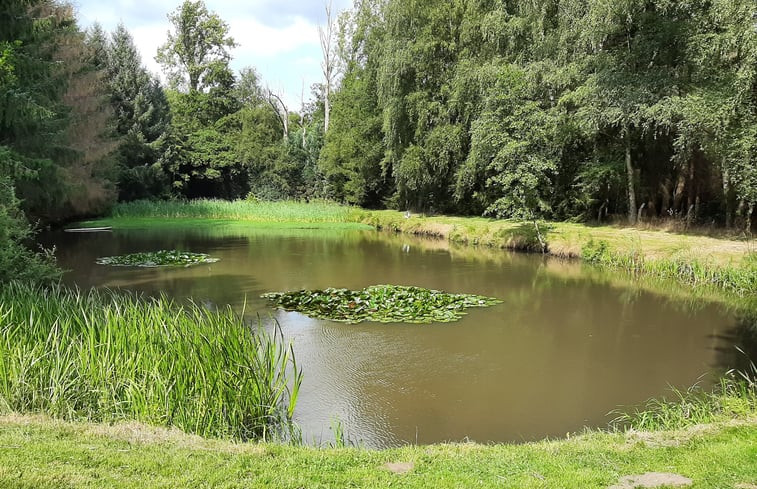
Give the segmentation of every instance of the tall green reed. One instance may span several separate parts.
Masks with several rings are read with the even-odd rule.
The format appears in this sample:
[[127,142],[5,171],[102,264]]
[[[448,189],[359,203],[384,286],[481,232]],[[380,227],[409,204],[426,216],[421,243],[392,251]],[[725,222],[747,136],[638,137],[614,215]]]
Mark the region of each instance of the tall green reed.
[[83,292],[60,287],[46,288],[13,283],[0,286],[0,410],[28,413],[44,413],[59,418],[103,422],[130,420],[175,427],[204,436],[227,437],[244,440],[273,438],[287,435],[303,374],[296,364],[291,345],[284,343],[280,330],[268,333],[259,326],[255,331],[230,309],[215,311],[193,304],[181,306],[165,298],[150,299],[110,292]]
[[266,201],[240,201],[202,200],[187,201],[140,201],[118,204],[110,216],[114,218],[155,218],[243,220],[261,222],[294,222],[317,223],[350,222],[350,217],[355,211],[349,207],[326,201],[299,202],[289,201],[270,202]]

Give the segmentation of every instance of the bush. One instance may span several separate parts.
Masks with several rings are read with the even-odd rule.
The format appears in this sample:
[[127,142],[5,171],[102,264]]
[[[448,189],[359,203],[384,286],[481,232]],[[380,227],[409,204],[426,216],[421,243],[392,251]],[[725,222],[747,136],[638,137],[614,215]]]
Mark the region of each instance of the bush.
[[39,254],[26,247],[26,241],[30,239],[33,233],[31,227],[20,209],[20,201],[16,198],[14,189],[8,178],[0,176],[0,284],[6,284],[12,280],[36,282],[50,282],[60,277],[60,270],[56,267],[53,255],[50,250],[42,250]]

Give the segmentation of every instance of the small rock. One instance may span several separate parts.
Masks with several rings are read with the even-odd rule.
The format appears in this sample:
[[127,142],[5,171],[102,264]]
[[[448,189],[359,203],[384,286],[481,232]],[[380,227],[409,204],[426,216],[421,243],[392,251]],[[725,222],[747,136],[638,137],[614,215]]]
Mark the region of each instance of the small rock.
[[404,474],[409,472],[414,469],[414,464],[411,462],[398,462],[394,463],[388,463],[384,465],[384,468],[396,474]]
[[692,480],[677,474],[650,472],[640,475],[636,475],[626,476],[620,479],[619,483],[608,488],[609,489],[625,489],[648,488],[656,488],[665,486],[680,487],[686,487],[693,484]]

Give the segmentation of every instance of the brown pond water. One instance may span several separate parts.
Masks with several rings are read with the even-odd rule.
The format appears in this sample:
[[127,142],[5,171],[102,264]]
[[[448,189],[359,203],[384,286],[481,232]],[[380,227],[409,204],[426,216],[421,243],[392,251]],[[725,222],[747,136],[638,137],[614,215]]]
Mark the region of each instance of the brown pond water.
[[[189,298],[211,307],[229,304],[253,318],[258,314],[270,326],[274,317],[293,344],[305,376],[296,417],[307,441],[326,442],[332,438],[332,423],[338,418],[350,440],[371,447],[388,447],[402,444],[470,440],[481,442],[534,440],[607,425],[611,411],[669,394],[671,386],[686,388],[698,382],[706,387],[716,375],[735,361],[739,322],[720,307],[694,298],[672,300],[618,277],[578,264],[495,250],[451,247],[446,243],[360,230],[257,229],[217,226],[130,230],[99,234],[55,234],[44,237],[45,244],[56,244],[60,265],[69,270],[64,281],[83,287],[116,287],[153,294],[162,292],[179,299]],[[474,309],[460,322],[434,325],[374,324],[346,325],[270,309],[260,295],[266,292],[331,287],[360,288],[375,284],[414,285],[453,292],[479,294],[501,298],[504,304],[485,309]],[[174,249],[209,253],[221,262],[187,269],[113,268],[94,264],[97,257],[160,249]]]

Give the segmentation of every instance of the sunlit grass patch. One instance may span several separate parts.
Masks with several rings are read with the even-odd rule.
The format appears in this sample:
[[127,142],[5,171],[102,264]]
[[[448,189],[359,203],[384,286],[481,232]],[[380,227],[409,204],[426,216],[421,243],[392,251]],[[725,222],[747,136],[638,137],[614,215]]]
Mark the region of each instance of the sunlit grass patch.
[[465,294],[453,294],[416,287],[378,285],[355,291],[344,289],[306,290],[291,292],[263,294],[275,306],[288,310],[300,312],[311,317],[355,324],[366,321],[386,323],[400,322],[411,323],[451,322],[458,320],[464,315],[467,308],[492,306],[503,302],[494,298]]
[[238,220],[258,222],[269,222],[334,223],[349,222],[354,209],[350,207],[327,201],[300,202],[292,201],[269,202],[265,201],[241,201],[203,200],[187,201],[140,201],[118,204],[110,215],[112,219],[156,218],[179,219],[207,219]]

